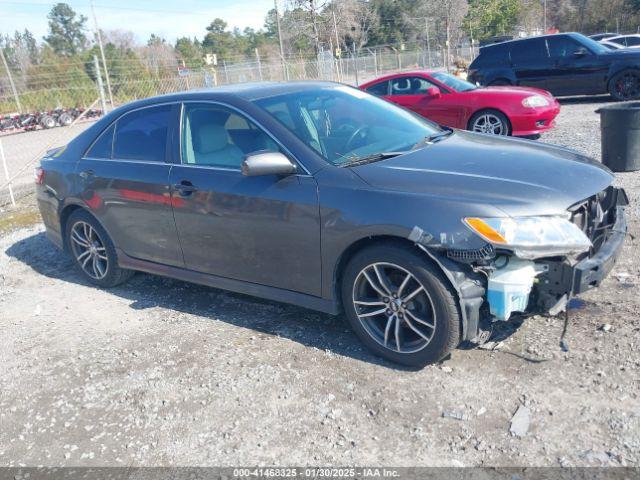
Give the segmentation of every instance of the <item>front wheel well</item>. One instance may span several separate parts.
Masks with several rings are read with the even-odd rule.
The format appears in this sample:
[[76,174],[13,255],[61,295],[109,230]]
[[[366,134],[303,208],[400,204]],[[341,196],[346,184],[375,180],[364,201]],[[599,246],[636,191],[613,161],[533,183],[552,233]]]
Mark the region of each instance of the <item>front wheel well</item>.
[[471,130],[472,125],[472,121],[473,121],[475,117],[482,113],[497,112],[505,118],[508,130],[509,136],[513,132],[513,128],[510,120],[508,115],[500,109],[494,108],[482,108],[475,111],[471,114],[467,123],[467,130]]
[[[408,239],[391,235],[374,236],[366,237],[355,242],[348,246],[341,255],[336,265],[334,273],[334,284],[333,286],[335,298],[340,300],[340,287],[345,269],[353,257],[359,252],[366,248],[382,244],[386,245],[391,244],[397,245],[409,249],[418,249],[414,242]],[[432,263],[439,268],[442,268],[425,254],[423,254],[425,261]]]

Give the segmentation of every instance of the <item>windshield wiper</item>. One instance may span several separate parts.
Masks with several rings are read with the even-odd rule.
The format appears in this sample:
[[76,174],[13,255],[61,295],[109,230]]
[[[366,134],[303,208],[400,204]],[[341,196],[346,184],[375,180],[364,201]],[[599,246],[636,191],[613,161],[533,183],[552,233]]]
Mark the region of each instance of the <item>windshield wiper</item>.
[[430,144],[436,143],[451,135],[453,133],[453,129],[446,127],[441,127],[444,129],[440,132],[427,136],[412,147],[412,150],[415,150],[423,146]]
[[344,162],[337,165],[337,166],[342,167],[348,167],[362,165],[386,159],[398,156],[403,154],[407,152],[381,152],[372,154],[359,157],[353,157],[349,158]]

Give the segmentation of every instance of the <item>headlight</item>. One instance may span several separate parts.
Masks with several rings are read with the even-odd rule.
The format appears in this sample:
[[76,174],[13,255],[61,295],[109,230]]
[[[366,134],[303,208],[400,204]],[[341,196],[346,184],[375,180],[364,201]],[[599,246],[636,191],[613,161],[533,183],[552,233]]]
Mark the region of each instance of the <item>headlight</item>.
[[492,244],[513,250],[517,257],[531,259],[543,256],[566,255],[578,254],[587,250],[592,246],[591,242],[585,234],[575,225],[562,216],[542,216],[540,217],[489,218],[480,218],[470,217],[464,219],[464,223],[473,231]]
[[544,107],[549,105],[550,103],[547,98],[540,95],[535,95],[525,98],[522,102],[522,106],[529,108]]

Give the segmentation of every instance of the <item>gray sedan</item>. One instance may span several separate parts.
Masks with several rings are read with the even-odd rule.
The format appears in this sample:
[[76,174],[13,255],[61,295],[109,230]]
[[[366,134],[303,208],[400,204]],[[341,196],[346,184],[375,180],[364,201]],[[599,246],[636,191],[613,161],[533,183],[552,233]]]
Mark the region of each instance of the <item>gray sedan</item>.
[[47,153],[36,173],[38,200],[49,238],[72,256],[83,277],[97,285],[110,288],[127,280],[137,270],[298,305],[333,314],[343,313],[360,339],[376,353],[392,361],[417,367],[440,360],[463,341],[481,343],[488,338],[493,323],[521,315],[562,312],[571,297],[599,284],[615,262],[625,234],[625,192],[610,185],[614,176],[599,163],[568,150],[523,140],[500,138],[443,128],[390,103],[353,88],[334,83],[302,82],[236,85],[205,91],[173,94],[130,103],[112,112],[65,146]]

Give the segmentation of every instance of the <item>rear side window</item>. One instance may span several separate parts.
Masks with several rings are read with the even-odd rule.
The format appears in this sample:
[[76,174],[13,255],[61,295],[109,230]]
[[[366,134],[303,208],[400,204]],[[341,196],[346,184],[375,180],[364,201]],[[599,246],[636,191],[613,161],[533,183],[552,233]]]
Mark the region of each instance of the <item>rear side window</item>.
[[543,61],[548,58],[547,47],[544,38],[536,38],[525,41],[513,43],[511,49],[511,57],[513,64],[525,64],[538,61]]
[[509,61],[509,49],[507,45],[497,45],[493,46],[481,47],[480,54],[474,63],[474,68],[481,67],[498,66],[507,64]]
[[388,95],[388,81],[384,81],[375,84],[366,88],[366,91],[371,94],[378,96],[383,96]]
[[109,128],[102,132],[102,133],[90,148],[85,156],[98,159],[112,159],[113,139],[115,128],[115,124],[112,124]]
[[172,105],[164,105],[155,107],[145,108],[123,115],[116,123],[113,158],[118,159],[139,160],[144,161],[165,162],[167,135]]

